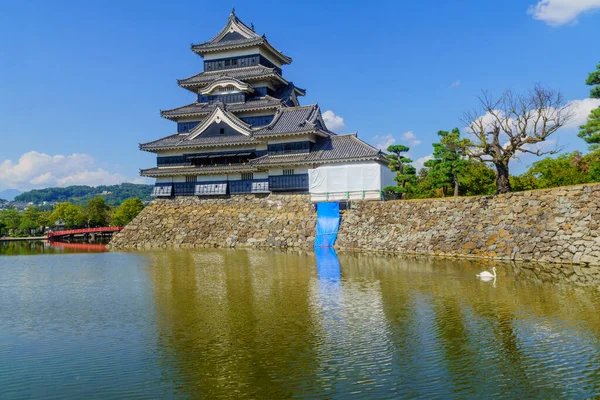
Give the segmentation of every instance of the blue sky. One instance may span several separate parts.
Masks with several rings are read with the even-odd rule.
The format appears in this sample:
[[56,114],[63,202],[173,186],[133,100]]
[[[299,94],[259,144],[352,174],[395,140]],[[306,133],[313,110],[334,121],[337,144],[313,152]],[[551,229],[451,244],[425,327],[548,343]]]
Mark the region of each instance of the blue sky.
[[[597,103],[587,98],[590,90],[583,82],[600,60],[600,0],[526,0],[439,2],[434,0],[409,2],[304,1],[300,2],[258,1],[106,1],[102,2],[1,0],[0,27],[0,188],[24,189],[71,184],[98,184],[140,180],[137,169],[155,165],[154,155],[138,151],[137,144],[175,133],[175,123],[162,119],[158,111],[193,102],[194,95],[176,86],[176,80],[202,71],[202,59],[189,50],[189,44],[211,39],[224,25],[233,4],[241,20],[254,23],[259,33],[266,33],[271,43],[295,59],[283,72],[287,79],[308,90],[302,104],[318,103],[340,133],[359,131],[359,136],[373,144],[405,143],[411,147],[410,157],[421,162],[430,152],[438,130],[460,126],[461,115],[477,105],[476,95],[483,89],[499,95],[506,87],[523,92],[537,83],[561,90],[567,99],[574,101],[579,115],[570,127],[557,134],[558,142],[568,150],[587,148],[576,135],[576,126]],[[534,160],[526,156],[512,171],[517,173]]]

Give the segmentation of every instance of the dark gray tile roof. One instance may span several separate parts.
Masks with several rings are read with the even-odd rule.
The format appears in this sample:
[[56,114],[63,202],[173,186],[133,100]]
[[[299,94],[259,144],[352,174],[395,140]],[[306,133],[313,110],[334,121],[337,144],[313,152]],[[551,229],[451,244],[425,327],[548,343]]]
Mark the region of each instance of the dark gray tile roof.
[[309,106],[289,107],[281,107],[271,123],[255,131],[255,135],[260,136],[277,135],[275,134],[302,132],[311,132],[317,130],[322,130],[319,120],[320,116],[319,106],[315,105],[307,105]]
[[241,135],[203,138],[200,136],[190,140],[185,140],[188,134],[176,134],[155,141],[141,144],[139,149],[149,151],[173,148],[186,148],[210,146],[241,145],[258,142],[256,138]]
[[357,138],[355,134],[348,135],[335,135],[324,138],[320,138],[318,142],[313,145],[309,153],[300,154],[278,155],[268,155],[251,160],[252,165],[277,165],[313,163],[338,162],[353,160],[379,160],[384,161],[384,154],[378,149]]
[[[203,115],[211,113],[220,103],[199,103],[195,102],[181,107],[167,110],[161,110],[161,116],[170,119],[184,116],[199,115]],[[276,108],[282,105],[281,100],[270,96],[264,96],[250,99],[244,103],[225,104],[227,111],[236,112],[249,111],[257,109],[267,109]]]
[[233,166],[210,167],[201,167],[195,166],[175,168],[158,168],[158,167],[140,170],[140,175],[148,177],[170,176],[177,175],[200,175],[222,173],[252,172],[257,171],[257,167],[250,165],[231,165]]
[[[192,44],[191,50],[201,55],[207,52],[235,48],[260,45],[263,46],[280,58],[282,62],[289,64],[292,60],[273,47],[267,40],[265,35],[260,36],[256,34],[253,27],[249,27],[240,20],[232,10],[227,23],[213,39],[199,44]],[[236,32],[243,32],[243,34]],[[236,29],[233,29],[235,25]]]
[[213,41],[209,41],[197,44],[191,44],[192,51],[197,51],[213,49],[223,47],[232,47],[253,45],[257,45],[263,42],[265,39],[258,35],[250,38],[239,37],[241,38],[233,38],[229,40],[222,40],[217,42]]
[[228,77],[242,81],[259,79],[260,78],[272,76],[276,76],[282,79],[281,75],[277,72],[275,68],[270,68],[259,65],[257,66],[231,69],[214,71],[206,71],[187,78],[178,80],[178,84],[181,86],[202,86],[211,83],[216,80],[224,77]]
[[141,144],[140,145],[140,149],[144,150],[148,149],[157,148],[162,148],[167,147],[174,146],[179,143],[188,135],[186,134],[175,134],[153,141]]
[[219,107],[226,112],[230,114],[233,120],[239,122],[239,126],[248,131],[250,136],[230,136],[203,138],[200,136],[192,140],[186,140],[187,134],[174,135],[152,142],[141,144],[140,149],[149,151],[168,148],[184,148],[198,146],[222,145],[253,142],[254,141],[263,141],[273,136],[280,136],[300,134],[316,133],[322,136],[336,136],[333,132],[328,131],[322,123],[322,118],[318,105],[291,107],[280,106],[272,122],[265,126],[254,129],[250,128],[247,124],[237,118],[230,108],[231,105],[224,105],[221,103],[215,103],[215,107]]

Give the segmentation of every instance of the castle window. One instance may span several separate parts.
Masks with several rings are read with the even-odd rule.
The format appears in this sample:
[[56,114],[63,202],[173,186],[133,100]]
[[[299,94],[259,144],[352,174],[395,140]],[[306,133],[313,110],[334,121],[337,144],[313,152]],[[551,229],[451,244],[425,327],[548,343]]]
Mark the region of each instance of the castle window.
[[244,180],[253,180],[253,173],[242,173],[241,175],[241,179]]
[[220,128],[219,133],[219,134],[224,135],[225,133],[225,128]]
[[197,181],[197,176],[186,176],[186,183],[196,183]]
[[294,169],[284,169],[283,171],[283,175],[294,175]]

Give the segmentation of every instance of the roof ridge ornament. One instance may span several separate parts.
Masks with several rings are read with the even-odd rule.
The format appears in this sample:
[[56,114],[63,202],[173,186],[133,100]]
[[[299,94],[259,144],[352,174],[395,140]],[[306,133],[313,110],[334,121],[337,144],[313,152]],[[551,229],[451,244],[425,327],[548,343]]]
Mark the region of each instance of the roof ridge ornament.
[[230,16],[234,17],[235,15],[235,8],[236,7],[232,6],[232,10],[231,11]]

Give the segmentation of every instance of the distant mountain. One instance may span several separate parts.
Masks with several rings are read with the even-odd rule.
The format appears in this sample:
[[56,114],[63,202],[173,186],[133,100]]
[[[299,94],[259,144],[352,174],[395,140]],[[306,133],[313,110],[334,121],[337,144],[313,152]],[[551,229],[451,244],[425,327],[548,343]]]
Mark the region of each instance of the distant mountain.
[[[147,201],[151,200],[152,185],[148,185],[127,183],[123,183],[118,185],[92,187],[88,186],[76,186],[49,188],[33,190],[20,194],[14,198],[15,201],[24,202],[32,202],[36,204],[44,202],[69,202],[82,204],[86,203],[89,199],[99,196],[103,196],[108,204],[112,206],[120,205],[124,200],[134,197],[138,197],[143,201]],[[0,192],[0,198],[2,198],[2,192]]]
[[24,192],[22,192],[16,189],[5,189],[7,190],[0,191],[0,199],[4,199],[8,201],[13,201],[15,197]]

